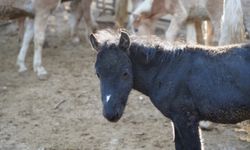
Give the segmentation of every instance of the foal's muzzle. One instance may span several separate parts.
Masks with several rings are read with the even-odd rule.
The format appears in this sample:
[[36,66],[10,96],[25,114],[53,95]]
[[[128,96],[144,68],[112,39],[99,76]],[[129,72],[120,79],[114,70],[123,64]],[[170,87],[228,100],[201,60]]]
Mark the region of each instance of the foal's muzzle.
[[112,122],[116,122],[121,118],[121,114],[117,112],[111,112],[107,110],[103,110],[103,115],[108,121]]
[[112,99],[109,103],[105,103],[103,106],[103,115],[108,121],[113,122],[117,122],[121,117],[123,113],[124,107],[122,104],[112,104]]

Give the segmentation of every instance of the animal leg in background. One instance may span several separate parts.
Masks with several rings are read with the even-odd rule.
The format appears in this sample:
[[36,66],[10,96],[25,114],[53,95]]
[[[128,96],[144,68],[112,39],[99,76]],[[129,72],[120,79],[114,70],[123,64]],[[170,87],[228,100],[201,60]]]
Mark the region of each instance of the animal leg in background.
[[194,22],[196,35],[196,39],[197,43],[202,44],[206,43],[204,41],[204,40],[202,28],[202,23],[204,22],[200,19],[195,19]]
[[34,49],[33,66],[34,71],[37,73],[38,78],[42,80],[47,78],[47,72],[43,66],[42,65],[42,50],[45,38],[45,32],[47,25],[48,18],[50,14],[50,12],[45,10],[45,11],[38,12],[36,15],[34,23],[34,33],[35,31],[34,40]]
[[207,36],[205,41],[203,34],[204,36],[202,29],[202,23],[205,21],[202,21],[202,20],[198,18],[199,19],[191,19],[187,21],[186,26],[186,31],[187,31],[186,35],[186,39],[187,43],[198,44],[196,43],[203,44],[210,45],[208,44],[212,42],[208,42],[211,41],[212,36],[211,33],[212,35],[211,27],[209,25],[211,24],[208,24],[206,31],[208,33],[206,34]]
[[190,21],[188,23],[187,21],[186,28],[186,42],[190,44],[197,44],[197,37],[196,28],[194,27],[196,27],[194,22]]
[[73,2],[72,2],[70,6],[71,6],[71,9],[69,22],[71,30],[71,34],[72,42],[75,43],[79,43],[80,41],[80,40],[77,34],[77,27],[78,27],[80,22],[83,15],[83,12],[81,11],[84,11],[79,8],[80,1],[78,0]]
[[19,54],[17,60],[17,64],[19,67],[18,73],[19,71],[19,73],[23,73],[23,72],[27,71],[27,68],[25,64],[25,59],[29,45],[33,37],[34,33],[34,20],[32,19],[28,19],[27,17],[26,22],[25,31],[23,40],[22,41],[22,46],[19,52]]
[[78,27],[81,21],[82,17],[84,18],[84,21],[86,29],[85,36],[86,40],[88,40],[88,37],[90,33],[95,32],[95,29],[96,31],[98,25],[97,24],[94,20],[94,18],[91,12],[91,6],[92,0],[76,0],[71,3],[71,13],[70,20],[71,33],[71,37],[74,39],[72,40],[74,43],[78,43],[80,40],[77,34]]
[[83,3],[81,3],[82,7],[83,11],[84,9],[83,15],[86,29],[85,34],[85,38],[87,42],[89,38],[89,36],[90,34],[94,32],[96,32],[96,31],[98,27],[97,23],[96,23],[94,18],[91,12],[91,6],[92,0],[87,0],[83,1],[86,3],[81,2]]
[[118,28],[123,28],[126,26],[124,26],[128,19],[128,0],[118,0],[116,1],[115,12],[115,26]]
[[213,45],[214,43],[213,42],[213,38],[215,35],[214,34],[214,30],[213,25],[211,20],[208,20],[206,21],[207,25],[207,31],[206,29],[207,35],[206,33],[207,37],[206,35],[205,45]]
[[244,42],[245,38],[245,29],[243,21],[243,14],[241,2],[240,0],[224,0],[223,17],[222,15],[221,24],[221,32],[220,36],[219,45],[233,44],[240,43]]
[[24,33],[24,27],[25,21],[25,17],[21,17],[23,18],[19,18],[18,21],[18,31],[19,29],[18,34],[18,42],[21,43]]
[[175,40],[181,28],[184,24],[184,23],[187,19],[187,15],[183,13],[181,14],[179,15],[181,16],[173,16],[172,20],[171,18],[171,22],[169,26],[169,27],[165,33],[166,40],[168,40],[170,42],[176,41]]

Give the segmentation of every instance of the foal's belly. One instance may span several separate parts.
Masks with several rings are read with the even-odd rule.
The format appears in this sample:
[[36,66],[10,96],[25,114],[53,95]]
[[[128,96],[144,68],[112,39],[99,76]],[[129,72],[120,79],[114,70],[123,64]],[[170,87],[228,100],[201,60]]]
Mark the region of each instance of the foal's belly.
[[210,102],[210,104],[204,104],[204,105],[200,111],[202,116],[204,120],[207,120],[218,123],[235,123],[250,119],[250,100],[245,100],[241,99],[235,100],[231,100],[229,99],[228,101],[224,101],[224,103],[222,103]]

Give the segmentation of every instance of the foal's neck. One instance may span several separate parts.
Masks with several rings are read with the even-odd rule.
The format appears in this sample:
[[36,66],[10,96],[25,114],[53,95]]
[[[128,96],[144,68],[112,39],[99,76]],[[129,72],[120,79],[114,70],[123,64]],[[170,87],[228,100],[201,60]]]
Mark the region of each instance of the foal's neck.
[[156,83],[156,78],[162,70],[168,68],[168,65],[172,63],[169,62],[175,61],[177,57],[178,58],[182,57],[184,53],[185,48],[184,47],[174,48],[170,46],[168,48],[170,49],[166,50],[162,47],[164,46],[154,45],[148,46],[140,45],[136,43],[132,43],[129,49],[129,56],[132,63],[133,68],[134,82],[134,89],[138,90],[139,91],[148,96],[150,96],[150,92],[151,92]]
[[156,77],[163,64],[169,60],[167,55],[165,54],[163,50],[159,50],[157,46],[155,47],[146,47],[142,45],[134,44],[132,43],[130,48],[129,51],[129,56],[132,63],[134,80],[134,89],[139,91],[148,96],[150,96],[150,92],[151,92],[154,85],[154,80]]

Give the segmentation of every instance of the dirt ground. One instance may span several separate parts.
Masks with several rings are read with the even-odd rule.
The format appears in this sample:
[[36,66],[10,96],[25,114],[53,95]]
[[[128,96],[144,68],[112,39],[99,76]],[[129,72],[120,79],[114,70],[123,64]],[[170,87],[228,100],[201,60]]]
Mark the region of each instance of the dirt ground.
[[[94,66],[96,52],[92,50],[87,42],[83,38],[81,44],[71,44],[69,36],[69,30],[67,26],[62,28],[62,23],[67,25],[66,21],[59,23],[55,23],[56,18],[52,16],[47,34],[47,40],[50,46],[44,49],[43,54],[43,63],[50,75],[49,79],[45,81],[39,81],[32,70],[33,45],[29,50],[27,58],[27,63],[29,70],[26,75],[20,76],[17,72],[17,68],[15,64],[19,47],[17,40],[17,33],[13,31],[15,25],[4,27],[0,27],[0,150],[161,150],[163,149],[174,150],[174,145],[170,120],[164,117],[151,103],[147,97],[135,91],[131,93],[123,118],[117,123],[110,123],[103,118],[99,89],[99,82],[95,75]],[[250,144],[249,136],[245,130],[250,130],[249,124],[245,123],[241,128],[237,125],[217,125],[213,131],[202,131],[203,142],[206,150],[250,150]]]

